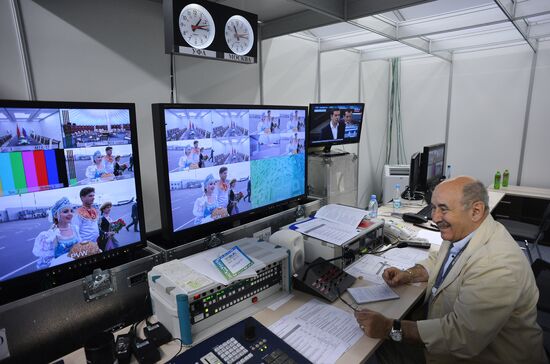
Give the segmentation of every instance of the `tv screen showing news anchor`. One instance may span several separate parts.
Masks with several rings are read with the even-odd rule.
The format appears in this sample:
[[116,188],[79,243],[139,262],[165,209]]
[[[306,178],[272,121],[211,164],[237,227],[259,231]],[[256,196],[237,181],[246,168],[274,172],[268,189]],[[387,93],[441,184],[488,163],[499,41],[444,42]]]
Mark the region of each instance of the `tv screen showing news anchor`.
[[363,116],[364,103],[344,103],[340,104],[310,104],[309,134],[309,146],[324,146],[328,145],[356,143],[359,141]]

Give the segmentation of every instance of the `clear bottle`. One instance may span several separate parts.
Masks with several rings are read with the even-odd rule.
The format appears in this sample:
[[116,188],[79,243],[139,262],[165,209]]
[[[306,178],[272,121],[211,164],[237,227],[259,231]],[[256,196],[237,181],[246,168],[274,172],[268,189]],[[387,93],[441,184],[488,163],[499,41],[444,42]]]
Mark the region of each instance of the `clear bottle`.
[[372,194],[368,206],[368,218],[370,219],[377,218],[378,212],[378,203],[376,197],[376,195]]
[[502,176],[502,187],[508,187],[509,183],[509,171],[506,169],[505,169]]
[[401,199],[400,184],[396,184],[395,187],[393,198],[393,210],[394,212],[398,212],[400,210],[401,206]]
[[500,171],[497,170],[494,177],[494,189],[500,189],[501,180],[501,176]]

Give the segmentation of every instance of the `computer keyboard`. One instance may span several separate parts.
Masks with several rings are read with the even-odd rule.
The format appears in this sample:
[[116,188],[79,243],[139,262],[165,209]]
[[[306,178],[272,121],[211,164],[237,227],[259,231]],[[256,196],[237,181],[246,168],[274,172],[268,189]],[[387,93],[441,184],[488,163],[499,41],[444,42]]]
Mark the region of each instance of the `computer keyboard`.
[[417,212],[418,215],[422,215],[427,217],[430,221],[432,219],[431,214],[432,210],[431,205],[428,205],[426,206]]

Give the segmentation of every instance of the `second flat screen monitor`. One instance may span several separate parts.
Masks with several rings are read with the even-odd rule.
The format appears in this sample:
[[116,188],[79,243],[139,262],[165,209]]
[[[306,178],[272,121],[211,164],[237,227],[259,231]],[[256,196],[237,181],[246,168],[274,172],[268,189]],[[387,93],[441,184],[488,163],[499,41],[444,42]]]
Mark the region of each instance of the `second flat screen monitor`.
[[168,178],[169,190],[164,197],[161,208],[167,212],[163,217],[163,235],[186,242],[198,228],[210,227],[205,232],[219,231],[217,223],[242,217],[256,210],[305,196],[306,157],[305,152],[305,121],[308,113],[306,107],[280,107],[241,105],[207,105],[159,104],[153,106],[153,114],[165,128],[157,130],[156,140],[165,154],[162,158],[160,176],[165,185]]
[[308,129],[309,143],[310,147],[323,146],[327,152],[331,145],[356,143],[359,142],[363,117],[364,107],[364,103],[333,103],[329,104],[310,104],[310,112]]

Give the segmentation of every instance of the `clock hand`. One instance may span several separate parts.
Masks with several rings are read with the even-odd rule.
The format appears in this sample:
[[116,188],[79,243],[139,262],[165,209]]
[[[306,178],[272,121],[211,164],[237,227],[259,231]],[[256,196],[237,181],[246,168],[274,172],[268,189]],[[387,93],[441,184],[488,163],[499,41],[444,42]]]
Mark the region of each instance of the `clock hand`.
[[202,18],[201,16],[195,25],[191,24],[191,28],[193,32],[197,29],[201,29],[202,26],[199,25],[202,19]]
[[192,31],[194,31],[198,29],[204,30],[208,30],[208,26],[204,25],[198,25],[200,26],[195,25],[191,25]]
[[235,36],[237,37],[237,41],[241,40],[239,39],[239,35],[237,30],[234,24],[233,27],[235,31]]

